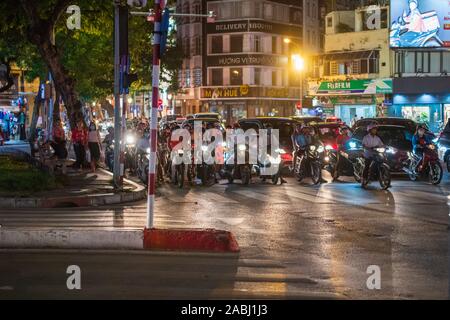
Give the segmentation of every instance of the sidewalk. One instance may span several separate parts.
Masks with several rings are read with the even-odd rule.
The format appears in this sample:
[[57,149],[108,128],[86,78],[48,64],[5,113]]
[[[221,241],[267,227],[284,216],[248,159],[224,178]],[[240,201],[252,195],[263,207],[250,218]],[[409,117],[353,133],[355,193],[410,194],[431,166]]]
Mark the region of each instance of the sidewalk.
[[[42,192],[34,194],[32,198],[6,197],[0,197],[0,202],[3,208],[46,208],[69,207],[78,207],[97,206],[111,204],[115,204],[140,200],[146,197],[146,187],[124,178],[124,189],[119,192],[114,192],[112,181],[113,177],[111,173],[103,169],[98,169],[94,174],[87,169],[80,171],[67,167],[67,181],[64,188],[50,191]],[[69,166],[73,161],[68,161]]]

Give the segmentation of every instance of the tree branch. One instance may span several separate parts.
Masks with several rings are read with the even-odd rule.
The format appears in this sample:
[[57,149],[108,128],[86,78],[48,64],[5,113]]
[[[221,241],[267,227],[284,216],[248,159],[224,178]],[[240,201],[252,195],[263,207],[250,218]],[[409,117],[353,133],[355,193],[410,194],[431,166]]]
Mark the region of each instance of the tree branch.
[[61,15],[62,15],[73,0],[59,0],[56,4],[53,9],[53,11],[49,19],[52,25],[55,25],[59,19]]

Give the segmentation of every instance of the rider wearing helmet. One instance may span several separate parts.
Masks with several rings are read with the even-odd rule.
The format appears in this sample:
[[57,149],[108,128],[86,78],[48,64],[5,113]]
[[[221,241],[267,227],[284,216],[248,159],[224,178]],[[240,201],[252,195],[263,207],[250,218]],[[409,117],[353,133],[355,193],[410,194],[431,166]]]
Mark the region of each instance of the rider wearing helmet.
[[104,143],[108,146],[112,144],[114,139],[114,128],[111,126],[107,128],[108,133],[104,139]]
[[295,168],[296,164],[297,156],[300,160],[302,160],[306,149],[311,143],[312,145],[312,138],[310,134],[310,127],[304,126],[303,122],[298,124],[296,126],[293,135],[291,136],[294,150],[293,155],[293,168]]
[[350,133],[350,131],[348,126],[344,126],[340,128],[340,133],[337,137],[336,141],[338,150],[337,151],[337,158],[336,163],[335,170],[333,174],[333,181],[337,181],[338,180],[339,170],[342,163],[341,154],[340,156],[340,151],[343,150],[345,144],[350,138],[349,131]]
[[[431,135],[426,134],[426,128],[422,125],[418,125],[416,132],[412,139],[413,151],[413,153],[422,159],[423,157],[423,153],[426,146],[432,143],[432,139]],[[422,166],[422,160],[418,163],[420,163],[419,167],[419,171],[421,170]]]
[[364,150],[365,165],[363,173],[363,180],[367,180],[368,178],[370,166],[373,160],[374,154],[373,148],[383,147],[384,143],[378,135],[378,126],[375,124],[370,124],[367,128],[368,134],[363,138],[362,142]]

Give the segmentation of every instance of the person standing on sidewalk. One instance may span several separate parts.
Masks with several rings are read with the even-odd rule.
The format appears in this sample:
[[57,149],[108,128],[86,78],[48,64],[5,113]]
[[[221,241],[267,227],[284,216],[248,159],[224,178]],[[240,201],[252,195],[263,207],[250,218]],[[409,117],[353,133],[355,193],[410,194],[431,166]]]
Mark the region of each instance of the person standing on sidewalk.
[[82,169],[85,161],[87,145],[87,131],[85,125],[82,120],[78,120],[76,127],[72,131],[72,139],[74,150],[76,157],[76,161],[72,167]]
[[89,127],[88,138],[88,144],[91,157],[91,171],[95,173],[97,164],[100,159],[100,155],[102,147],[101,144],[101,140],[99,130],[97,130],[97,125],[93,122],[91,122]]
[[26,134],[25,127],[26,119],[25,108],[22,108],[21,112],[19,114],[18,120],[19,132],[20,140],[22,141],[26,140]]
[[65,132],[62,126],[61,121],[60,119],[56,120],[53,126],[52,135],[52,140],[51,145],[54,150],[55,150],[55,154],[59,160],[63,160],[67,158],[67,154],[66,139]]

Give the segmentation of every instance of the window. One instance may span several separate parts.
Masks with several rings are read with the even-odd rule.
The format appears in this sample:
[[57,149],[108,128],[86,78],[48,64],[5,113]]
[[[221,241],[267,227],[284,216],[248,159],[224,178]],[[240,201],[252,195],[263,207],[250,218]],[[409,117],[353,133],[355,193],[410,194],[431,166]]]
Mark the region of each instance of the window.
[[202,78],[202,70],[201,68],[198,68],[194,69],[194,86],[196,87],[201,86]]
[[378,73],[378,59],[369,59],[369,73]]
[[272,20],[273,18],[273,6],[272,4],[264,3],[264,19]]
[[450,52],[443,52],[443,61],[442,72],[448,72],[446,73],[450,74]]
[[430,72],[433,73],[439,73],[441,72],[440,67],[440,52],[430,52]]
[[254,84],[257,85],[261,85],[261,68],[255,68],[254,71]]
[[254,38],[254,52],[262,52],[261,36],[257,35],[255,35]]
[[211,53],[223,53],[223,43],[222,36],[213,36],[211,40]]
[[185,73],[186,80],[185,78],[186,87],[190,87],[191,85],[191,76],[190,69],[187,69]]
[[277,38],[278,37],[274,36],[272,38],[272,53],[276,54],[278,50],[277,49]]
[[415,56],[414,52],[405,52],[404,59],[404,72],[407,73],[415,73]]
[[193,52],[192,52],[194,56],[197,55],[201,55],[201,38],[199,37],[195,37],[193,41],[194,41],[193,50]]
[[328,17],[327,20],[327,27],[332,27],[332,17]]
[[272,71],[272,86],[277,86],[277,73],[276,71]]
[[216,69],[211,69],[211,85],[216,86],[224,85],[223,84],[223,69],[222,69],[214,68]]
[[310,3],[308,0],[306,4],[307,5],[306,12],[308,17],[310,17],[311,16],[310,11]]
[[242,68],[231,68],[230,71],[230,84],[233,85],[242,85],[243,83],[243,79]]
[[230,38],[230,52],[234,53],[238,53],[243,52],[243,35],[231,35]]

